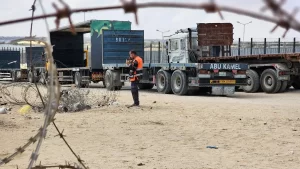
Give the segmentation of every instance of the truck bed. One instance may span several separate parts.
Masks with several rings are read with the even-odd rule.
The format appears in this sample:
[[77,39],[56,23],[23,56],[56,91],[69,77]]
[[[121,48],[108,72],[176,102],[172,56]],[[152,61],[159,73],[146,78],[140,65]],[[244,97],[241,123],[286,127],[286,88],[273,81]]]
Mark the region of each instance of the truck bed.
[[270,61],[275,60],[273,61],[278,61],[282,60],[294,62],[300,62],[300,53],[290,53],[288,54],[267,54],[253,55],[235,56],[230,56],[212,57],[202,57],[198,59],[200,63],[201,62],[233,62],[250,61],[254,61],[252,60],[259,61]]

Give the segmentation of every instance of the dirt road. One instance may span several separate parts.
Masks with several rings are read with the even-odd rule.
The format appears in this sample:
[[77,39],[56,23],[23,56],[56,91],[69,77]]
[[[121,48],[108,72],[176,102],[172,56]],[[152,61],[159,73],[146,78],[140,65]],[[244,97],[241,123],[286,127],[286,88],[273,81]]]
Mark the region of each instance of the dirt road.
[[[286,93],[270,95],[262,93],[254,94],[237,93],[232,97],[194,96],[179,96],[158,94],[154,92],[141,92],[140,97],[142,107],[129,109],[124,106],[133,102],[129,90],[122,90],[118,99],[118,105],[102,108],[93,109],[85,112],[57,114],[56,122],[60,129],[64,129],[64,133],[70,144],[91,169],[103,168],[108,169],[140,168],[145,169],[160,169],[164,168],[173,169],[187,168],[208,169],[299,169],[300,159],[300,91],[291,91]],[[43,114],[29,113],[30,118],[26,118],[17,112],[19,107],[15,106],[11,114],[0,115],[0,159],[11,153],[16,148],[22,144],[30,137],[37,132],[43,121]],[[39,161],[46,165],[63,164],[67,161],[76,162],[75,158],[60,138],[56,137],[57,133],[52,125],[48,129],[48,134],[40,152]],[[27,168],[29,158],[34,146],[30,146],[24,153],[8,164],[0,167],[2,169],[15,169],[17,164],[20,168]],[[98,92],[104,89],[90,89],[94,92]],[[206,146],[217,146],[218,149],[211,149]]]

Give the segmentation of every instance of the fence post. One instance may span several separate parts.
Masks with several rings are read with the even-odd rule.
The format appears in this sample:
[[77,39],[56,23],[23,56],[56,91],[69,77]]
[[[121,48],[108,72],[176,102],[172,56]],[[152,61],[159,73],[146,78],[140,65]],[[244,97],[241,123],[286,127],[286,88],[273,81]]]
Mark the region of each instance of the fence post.
[[296,38],[294,36],[293,47],[293,53],[297,52],[296,51]]
[[239,37],[238,44],[238,56],[240,56],[240,52],[241,42]]
[[[23,48],[22,47],[21,54],[22,62],[20,63],[24,64],[26,62],[23,60],[27,60],[25,59],[24,58]],[[26,56],[26,55],[25,54],[25,56]]]
[[152,63],[152,41],[150,44],[150,63]]
[[281,45],[281,39],[279,37],[278,42],[278,53],[282,52],[281,51],[280,49]]
[[253,51],[253,38],[251,38],[250,45],[250,55],[252,55]]
[[266,54],[266,48],[267,46],[266,42],[266,38],[264,38],[264,54]]
[[161,48],[160,50],[161,44],[159,40],[158,45],[158,63],[161,63]]

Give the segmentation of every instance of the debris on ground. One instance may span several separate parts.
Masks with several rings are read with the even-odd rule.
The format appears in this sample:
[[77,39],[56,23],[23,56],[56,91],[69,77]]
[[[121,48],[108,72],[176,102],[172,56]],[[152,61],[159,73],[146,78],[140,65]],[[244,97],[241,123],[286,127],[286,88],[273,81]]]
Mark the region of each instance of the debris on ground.
[[138,166],[144,166],[146,164],[140,163],[138,164],[136,165]]
[[89,91],[91,90],[82,89],[73,88],[66,90],[62,90],[61,93],[60,103],[58,109],[61,112],[77,112],[91,109],[93,107],[100,107],[114,105],[119,105],[119,104],[116,100],[116,94],[114,93],[110,93],[110,92],[98,95],[96,95],[93,91],[93,93]]
[[214,149],[218,149],[218,147],[216,146],[208,146],[205,148]]
[[1,107],[0,110],[0,114],[7,114],[6,108],[5,107]]
[[32,110],[32,107],[30,105],[26,105],[22,106],[22,107],[19,111],[20,114],[24,115],[28,113],[30,112],[28,111]]

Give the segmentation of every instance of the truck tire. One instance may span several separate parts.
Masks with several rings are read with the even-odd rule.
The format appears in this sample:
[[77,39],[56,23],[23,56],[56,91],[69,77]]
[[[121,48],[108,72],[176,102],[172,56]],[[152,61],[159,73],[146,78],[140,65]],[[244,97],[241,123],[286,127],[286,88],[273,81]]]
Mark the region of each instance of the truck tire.
[[177,71],[174,71],[171,77],[171,87],[174,94],[179,95],[186,95],[188,92],[188,83],[186,73],[180,70],[175,70]]
[[156,84],[157,90],[159,93],[170,94],[172,93],[171,84],[171,74],[168,72],[164,70],[160,70],[157,72],[156,79]]
[[12,82],[17,82],[17,75],[15,71],[13,71],[11,72]]
[[28,82],[33,83],[34,82],[33,77],[33,75],[31,71],[29,71],[28,74]]
[[103,87],[106,88],[105,79],[103,79],[102,84],[103,82]]
[[105,73],[105,78],[104,82],[106,87],[106,89],[110,91],[115,90],[115,88],[113,82],[113,78],[112,71],[111,70],[107,70]]
[[278,93],[282,93],[288,90],[287,86],[288,88],[288,81],[282,81],[281,84],[282,82],[281,87],[278,92]]
[[282,83],[282,82],[278,80],[276,72],[274,69],[268,69],[264,70],[261,76],[260,80],[261,86],[264,92],[269,93],[276,93],[280,90]]
[[250,93],[255,93],[259,90],[260,86],[260,83],[259,74],[254,70],[251,69],[246,71],[246,75],[248,76],[248,80],[247,81],[248,85],[246,86],[242,86],[242,89],[245,91],[243,92]]
[[40,80],[39,80],[41,84],[44,84],[45,86],[46,82],[46,76],[44,72],[42,72],[40,76]]
[[29,71],[28,74],[28,82],[33,83],[39,82],[38,81],[38,79],[37,72],[35,72]]
[[139,89],[142,90],[148,90],[153,88],[154,86],[154,84],[148,83],[139,83],[138,86]]
[[74,78],[75,84],[77,88],[81,88],[82,86],[82,80],[80,72],[76,72]]

